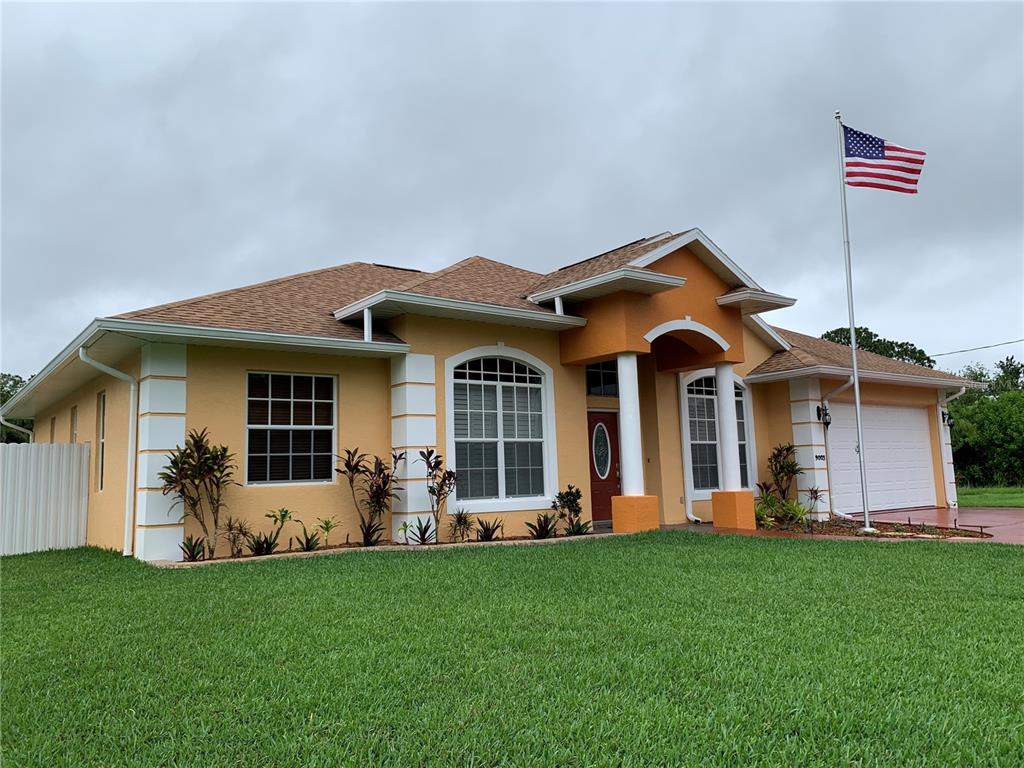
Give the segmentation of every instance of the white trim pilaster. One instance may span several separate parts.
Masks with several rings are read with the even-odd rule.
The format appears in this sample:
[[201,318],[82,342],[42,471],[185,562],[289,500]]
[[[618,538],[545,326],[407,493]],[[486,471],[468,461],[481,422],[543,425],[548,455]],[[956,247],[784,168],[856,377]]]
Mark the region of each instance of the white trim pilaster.
[[796,477],[798,500],[807,506],[808,500],[805,492],[811,488],[818,488],[824,497],[817,502],[815,519],[824,520],[828,518],[830,509],[830,486],[828,470],[828,458],[825,428],[818,416],[818,409],[822,405],[819,379],[794,379],[789,381],[791,421],[793,433],[793,444],[796,449],[797,460],[804,472]]
[[436,412],[436,361],[433,355],[410,353],[391,358],[391,441],[393,451],[406,453],[406,461],[396,468],[396,473],[404,489],[394,501],[391,525],[391,538],[400,541],[400,528],[403,522],[430,517],[430,502],[422,463],[417,463],[418,452],[426,448],[435,448],[437,443]]
[[185,442],[187,398],[187,346],[178,344],[146,343],[141,352],[138,449],[136,462],[135,555],[137,559],[181,561],[183,555],[178,545],[184,540],[184,525],[181,521],[181,508],[174,506],[175,498],[161,493],[158,474],[166,463],[166,453]]

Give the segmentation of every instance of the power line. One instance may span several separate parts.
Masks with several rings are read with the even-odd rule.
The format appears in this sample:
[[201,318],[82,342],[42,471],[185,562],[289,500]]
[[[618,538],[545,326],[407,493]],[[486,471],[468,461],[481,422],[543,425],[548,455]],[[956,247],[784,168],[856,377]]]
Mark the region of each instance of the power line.
[[1024,338],[993,344],[976,347],[948,352],[930,355],[932,358],[951,355],[968,352],[982,350],[1024,342]]

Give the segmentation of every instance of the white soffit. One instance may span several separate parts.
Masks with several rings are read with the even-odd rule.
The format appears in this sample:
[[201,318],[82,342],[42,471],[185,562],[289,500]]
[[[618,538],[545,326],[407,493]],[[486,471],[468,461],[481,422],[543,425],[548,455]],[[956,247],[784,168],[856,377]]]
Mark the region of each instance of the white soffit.
[[485,303],[443,298],[399,291],[383,290],[333,312],[335,318],[339,320],[361,317],[364,309],[370,309],[375,319],[386,319],[406,314],[462,319],[516,326],[559,329],[586,325],[585,318],[539,310],[532,310]]

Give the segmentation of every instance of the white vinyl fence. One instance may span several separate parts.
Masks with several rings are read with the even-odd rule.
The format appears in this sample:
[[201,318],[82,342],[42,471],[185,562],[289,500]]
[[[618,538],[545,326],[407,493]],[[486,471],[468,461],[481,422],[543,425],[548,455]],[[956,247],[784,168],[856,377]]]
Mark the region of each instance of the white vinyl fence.
[[85,545],[89,480],[89,444],[0,444],[0,555],[18,554],[50,549],[64,549]]

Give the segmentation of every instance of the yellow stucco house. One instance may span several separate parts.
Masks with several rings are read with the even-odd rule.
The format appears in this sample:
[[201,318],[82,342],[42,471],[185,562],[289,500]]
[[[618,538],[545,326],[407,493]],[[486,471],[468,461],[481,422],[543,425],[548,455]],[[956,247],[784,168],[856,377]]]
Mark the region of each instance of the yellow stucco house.
[[[264,528],[266,511],[285,506],[307,520],[334,515],[343,534],[356,531],[357,519],[345,482],[333,470],[345,447],[386,456],[394,448],[411,456],[400,469],[404,489],[390,520],[391,531],[430,509],[421,466],[411,460],[422,447],[437,447],[459,475],[450,508],[503,517],[507,534],[515,534],[568,483],[582,488],[586,514],[624,529],[697,520],[732,527],[748,524],[754,489],[774,445],[793,442],[803,469],[798,489],[818,488],[827,493],[817,512],[860,510],[849,348],[769,326],[760,314],[795,302],[763,288],[698,229],[647,237],[544,275],[475,256],[433,273],[357,262],[95,320],[3,407],[3,418],[33,418],[36,442],[91,442],[91,473],[87,541],[147,560],[181,558],[179,545],[188,531],[157,480],[168,450],[183,442],[188,430],[203,428],[237,454],[239,485],[228,492],[228,511]],[[865,353],[859,357],[872,509],[956,505],[956,492],[944,406],[967,382],[948,374]]]

